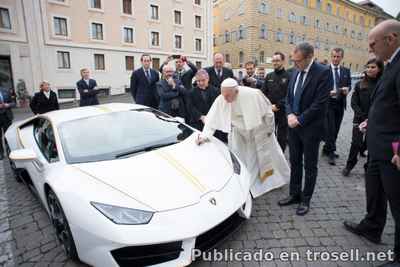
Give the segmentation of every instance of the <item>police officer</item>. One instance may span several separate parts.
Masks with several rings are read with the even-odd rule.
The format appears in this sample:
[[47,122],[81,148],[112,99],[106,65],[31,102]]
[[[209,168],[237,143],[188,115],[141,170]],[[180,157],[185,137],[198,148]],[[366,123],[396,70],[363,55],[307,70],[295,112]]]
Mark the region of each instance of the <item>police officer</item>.
[[284,69],[285,55],[280,52],[275,52],[272,58],[272,62],[274,69],[274,71],[266,75],[265,82],[262,90],[267,97],[272,103],[272,109],[275,115],[275,124],[276,134],[279,144],[284,152],[287,144],[287,136],[288,130],[287,119],[285,109],[285,101],[287,93],[289,80],[289,76],[288,72]]

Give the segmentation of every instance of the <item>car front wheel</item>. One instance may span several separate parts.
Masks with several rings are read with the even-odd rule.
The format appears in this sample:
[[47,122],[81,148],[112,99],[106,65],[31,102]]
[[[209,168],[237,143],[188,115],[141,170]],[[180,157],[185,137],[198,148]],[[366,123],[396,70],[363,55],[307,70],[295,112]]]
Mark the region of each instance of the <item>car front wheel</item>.
[[67,257],[75,261],[79,261],[79,259],[73,237],[67,220],[61,205],[57,197],[54,192],[50,189],[47,195],[47,199],[50,215],[51,221],[56,233],[57,239],[60,244],[64,250]]

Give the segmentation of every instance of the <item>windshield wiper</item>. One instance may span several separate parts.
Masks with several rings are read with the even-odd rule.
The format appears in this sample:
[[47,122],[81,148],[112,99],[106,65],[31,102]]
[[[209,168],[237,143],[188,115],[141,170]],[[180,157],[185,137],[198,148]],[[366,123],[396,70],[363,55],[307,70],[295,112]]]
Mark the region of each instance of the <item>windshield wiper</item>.
[[176,142],[168,142],[170,143],[166,143],[158,144],[146,147],[137,149],[130,151],[125,152],[117,154],[115,157],[115,158],[119,158],[124,157],[130,155],[131,155],[142,152],[148,152],[153,150],[159,148],[172,145],[178,143]]

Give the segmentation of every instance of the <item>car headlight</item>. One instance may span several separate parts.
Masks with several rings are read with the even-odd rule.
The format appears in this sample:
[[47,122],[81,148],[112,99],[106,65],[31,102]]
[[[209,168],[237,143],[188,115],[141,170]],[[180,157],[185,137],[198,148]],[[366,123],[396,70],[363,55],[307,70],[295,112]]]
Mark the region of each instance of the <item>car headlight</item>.
[[237,158],[231,151],[230,154],[232,162],[234,173],[240,175],[241,171],[241,166],[238,159]]
[[99,211],[106,217],[116,224],[129,225],[136,225],[145,224],[149,223],[154,213],[153,212],[140,210],[121,207],[110,205],[95,202],[91,202],[91,205],[95,207]]

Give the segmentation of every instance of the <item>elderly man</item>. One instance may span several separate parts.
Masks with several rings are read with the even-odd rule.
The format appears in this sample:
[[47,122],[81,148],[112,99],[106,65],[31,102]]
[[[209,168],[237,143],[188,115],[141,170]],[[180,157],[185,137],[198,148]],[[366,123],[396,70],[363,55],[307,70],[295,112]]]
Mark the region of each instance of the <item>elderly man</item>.
[[187,108],[190,113],[190,125],[195,128],[202,130],[204,126],[205,118],[217,96],[218,96],[218,89],[209,84],[209,75],[204,69],[200,69],[197,73],[195,77],[197,85],[188,93],[188,104],[191,106]]
[[223,81],[227,78],[234,78],[234,76],[232,70],[224,66],[224,58],[222,54],[217,52],[214,56],[213,62],[213,66],[212,66],[205,68],[209,75],[211,85],[219,89],[221,85],[222,81]]
[[239,157],[243,161],[250,173],[253,180],[251,191],[253,197],[259,196],[271,190],[282,186],[287,183],[289,176],[289,167],[277,142],[274,132],[274,117],[269,100],[266,98],[260,90],[247,87],[239,86],[235,79],[227,78],[221,85],[221,94],[215,101],[206,117],[205,124],[202,134],[197,138],[197,144],[202,144],[211,138],[217,129],[229,134],[229,146]]
[[390,267],[400,267],[400,171],[396,165],[398,157],[398,146],[396,152],[396,144],[399,140],[400,136],[400,28],[400,22],[393,20],[386,20],[378,25],[370,31],[368,38],[370,52],[374,53],[378,59],[387,62],[384,72],[377,86],[371,96],[371,105],[367,122],[361,123],[360,128],[367,128],[367,144],[369,155],[369,160],[366,178],[367,214],[359,224],[347,221],[343,222],[346,229],[375,243],[379,243],[386,222],[387,210],[387,201],[389,201],[392,214],[395,223],[394,250],[394,260],[381,266]]

